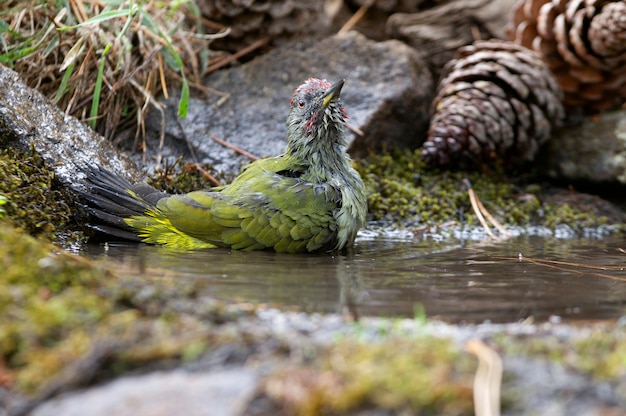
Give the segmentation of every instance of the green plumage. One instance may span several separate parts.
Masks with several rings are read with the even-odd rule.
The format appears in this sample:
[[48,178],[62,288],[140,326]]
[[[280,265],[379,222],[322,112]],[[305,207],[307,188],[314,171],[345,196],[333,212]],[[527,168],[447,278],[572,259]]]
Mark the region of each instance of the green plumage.
[[338,250],[352,244],[358,230],[364,223],[367,209],[364,184],[358,174],[352,167],[345,151],[344,111],[338,96],[344,81],[331,85],[324,80],[310,79],[295,90],[287,123],[287,149],[282,155],[256,161],[247,166],[231,184],[208,191],[197,191],[182,195],[165,195],[144,185],[134,186],[107,172],[93,168],[88,174],[89,190],[84,194],[94,215],[114,226],[93,227],[114,235],[136,237],[147,243],[159,244],[182,250],[221,247],[243,250],[273,249],[278,252],[310,252],[322,250]]

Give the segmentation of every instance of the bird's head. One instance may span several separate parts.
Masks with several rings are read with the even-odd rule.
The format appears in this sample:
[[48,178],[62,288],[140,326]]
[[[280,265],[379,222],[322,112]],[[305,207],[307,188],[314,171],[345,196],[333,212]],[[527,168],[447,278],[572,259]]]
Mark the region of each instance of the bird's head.
[[332,84],[326,80],[310,78],[298,87],[291,98],[289,115],[287,119],[287,127],[288,145],[293,151],[295,146],[307,146],[314,143],[324,146],[336,144],[345,145],[345,136],[343,131],[346,115],[345,110],[339,98],[344,79]]

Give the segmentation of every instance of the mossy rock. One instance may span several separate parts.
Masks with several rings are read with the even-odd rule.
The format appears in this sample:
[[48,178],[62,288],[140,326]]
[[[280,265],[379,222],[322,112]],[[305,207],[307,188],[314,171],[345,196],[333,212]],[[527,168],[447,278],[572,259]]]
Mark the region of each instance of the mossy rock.
[[109,262],[94,261],[65,252],[50,244],[29,236],[2,219],[0,223],[0,306],[0,367],[4,383],[16,391],[37,396],[46,395],[64,385],[80,386],[95,378],[105,378],[136,367],[164,360],[182,360],[199,354],[210,344],[212,325],[235,319],[239,313],[233,313],[222,303],[198,297],[195,283],[169,279],[156,280],[127,273],[121,265],[115,266],[115,272]]
[[[624,213],[617,209],[602,209],[609,203],[596,197],[593,203],[579,204],[581,199],[591,203],[589,196],[582,194],[577,200],[576,193],[565,191],[554,193],[550,188],[529,181],[513,180],[499,172],[487,172],[441,171],[428,168],[421,160],[421,152],[405,150],[394,154],[374,155],[357,162],[356,166],[364,181],[367,189],[370,220],[413,227],[435,226],[453,221],[471,226],[477,222],[469,199],[467,187],[468,182],[489,212],[505,226],[544,226],[551,229],[565,225],[577,230],[611,224],[618,224],[618,228],[624,220]],[[569,192],[575,196],[567,198],[562,197],[563,192]]]
[[0,217],[7,217],[15,226],[32,235],[38,236],[68,244],[82,239],[78,224],[74,221],[76,209],[76,200],[74,195],[57,181],[53,170],[46,166],[40,155],[33,150],[25,153],[8,147],[0,152],[0,195],[3,199],[2,209]]
[[358,413],[359,409],[372,408],[385,409],[393,414],[430,415],[448,415],[471,414],[473,409],[472,394],[472,379],[476,366],[475,359],[461,351],[449,339],[426,335],[420,336],[403,336],[391,335],[377,341],[366,342],[356,339],[341,339],[318,352],[312,363],[305,366],[292,366],[271,376],[266,383],[266,393],[290,414],[306,416],[330,414],[334,415]]

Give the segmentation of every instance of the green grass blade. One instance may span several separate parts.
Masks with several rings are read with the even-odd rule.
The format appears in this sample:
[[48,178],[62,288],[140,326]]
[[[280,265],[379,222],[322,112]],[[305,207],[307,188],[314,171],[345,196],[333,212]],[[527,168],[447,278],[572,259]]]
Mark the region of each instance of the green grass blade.
[[178,113],[179,117],[185,118],[187,114],[189,105],[189,93],[190,95],[189,86],[186,77],[182,77],[181,93],[181,97],[179,103],[178,109]]
[[100,97],[102,86],[104,69],[106,61],[106,55],[111,47],[111,45],[107,44],[101,56],[96,81],[94,88],[94,92],[90,112],[90,117],[89,124],[92,129],[95,129],[97,120]]
[[178,115],[183,118],[187,116],[189,101],[189,87],[187,78],[185,72],[185,67],[182,59],[172,44],[169,37],[154,20],[150,15],[142,13],[142,19],[151,30],[159,36],[165,42],[169,53],[175,62],[174,68],[178,70],[181,76],[181,97],[178,108]]
[[72,74],[75,67],[75,62],[71,62],[67,67],[55,96],[55,102],[58,103],[66,92],[70,90],[70,85],[68,84]]
[[29,55],[37,51],[41,45],[46,39],[47,35],[54,29],[54,25],[51,24],[39,30],[36,34],[29,38],[24,39],[20,44],[16,45],[11,49],[7,50],[7,52],[0,54],[0,63],[12,66],[16,61]]
[[126,16],[130,16],[132,18],[136,13],[138,9],[137,5],[133,4],[130,8],[119,10],[112,10],[103,12],[96,16],[94,16],[83,22],[76,25],[70,26],[65,26],[57,29],[60,31],[65,31],[70,30],[89,25],[99,24],[106,21]]
[[122,29],[118,35],[117,37],[120,38],[127,32],[131,25],[134,17],[135,16],[137,11],[137,7],[136,5],[132,5],[128,12],[128,18]]
[[182,60],[173,48],[168,47],[162,50],[161,54],[164,60],[169,67],[180,72],[181,76],[181,95],[178,107],[178,115],[183,118],[187,116],[189,101],[189,86]]
[[54,33],[53,37],[52,38],[48,43],[44,49],[44,50],[42,54],[43,56],[47,57],[52,53],[54,52],[58,45],[60,40],[60,37],[58,33]]

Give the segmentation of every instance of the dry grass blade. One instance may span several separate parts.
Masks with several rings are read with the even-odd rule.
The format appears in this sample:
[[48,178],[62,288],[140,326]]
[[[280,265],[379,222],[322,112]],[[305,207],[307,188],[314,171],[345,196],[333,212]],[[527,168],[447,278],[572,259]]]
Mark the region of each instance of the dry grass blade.
[[490,212],[486,209],[479,198],[474,194],[475,199],[479,209],[488,220],[493,224],[495,228],[497,228],[500,233],[507,238],[511,236],[511,235],[501,224],[496,218],[492,216]]
[[369,8],[368,6],[361,6],[346,22],[340,29],[337,34],[342,34],[347,32],[353,28],[365,15]]
[[502,361],[498,354],[478,339],[470,339],[466,345],[466,350],[475,355],[479,361],[479,365],[474,378],[474,407],[476,416],[500,416],[500,394],[503,368]]
[[467,189],[471,205],[479,221],[490,237],[494,238],[495,236],[489,227],[485,219],[485,216],[501,234],[504,238],[508,238],[512,236],[502,225],[484,206],[476,194],[470,182],[467,178],[463,178],[463,182]]
[[495,236],[484,218],[480,209],[478,205],[477,198],[473,189],[468,179],[464,179],[463,181],[467,188],[468,193],[471,205],[475,214],[488,235],[493,238],[495,238]]

